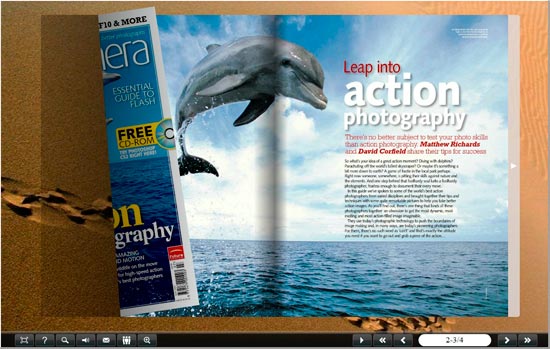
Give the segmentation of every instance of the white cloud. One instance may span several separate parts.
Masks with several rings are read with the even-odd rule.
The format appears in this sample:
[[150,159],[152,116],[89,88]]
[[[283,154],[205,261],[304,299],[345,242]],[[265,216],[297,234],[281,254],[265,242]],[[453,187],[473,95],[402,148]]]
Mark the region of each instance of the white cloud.
[[[485,172],[489,171],[495,174],[502,175],[502,173],[494,173],[495,170],[500,171],[507,171],[507,165],[502,166],[503,161],[507,163],[508,157],[508,129],[504,122],[502,115],[486,110],[469,113],[462,135],[469,135],[484,134],[489,136],[488,141],[479,141],[487,151],[487,155],[465,155],[461,157],[460,166],[458,172],[462,175],[474,177],[481,175]],[[473,142],[473,140],[465,140],[465,142]]]
[[304,16],[289,16],[291,17],[287,17],[287,24],[296,24],[296,27],[297,31],[301,31],[304,27],[306,23],[306,17]]
[[284,151],[290,151],[294,154],[301,153],[303,149],[307,149],[315,145],[318,137],[315,128],[314,120],[312,118],[308,118],[304,112],[294,109],[287,114],[280,131],[284,133],[283,146]]

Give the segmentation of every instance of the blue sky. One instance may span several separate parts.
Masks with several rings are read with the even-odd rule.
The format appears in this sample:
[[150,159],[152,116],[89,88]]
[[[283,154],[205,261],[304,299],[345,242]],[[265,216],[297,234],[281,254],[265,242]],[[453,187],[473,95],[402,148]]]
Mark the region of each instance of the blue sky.
[[[347,83],[353,81],[368,83],[375,80],[386,81],[384,75],[371,75],[366,82],[364,76],[343,74],[343,62],[371,62],[392,60],[401,64],[401,72],[412,72],[414,81],[446,82],[455,80],[461,85],[462,104],[454,109],[469,114],[463,133],[489,133],[490,137],[487,156],[455,158],[462,180],[453,191],[461,192],[461,199],[453,216],[460,224],[460,231],[449,239],[456,240],[507,241],[507,18],[502,16],[191,16],[158,16],[160,35],[171,106],[173,111],[190,69],[206,55],[206,46],[214,43],[223,44],[247,35],[274,35],[302,46],[315,55],[325,71],[325,93],[329,100],[327,110],[318,110],[305,103],[283,97],[276,98],[275,106],[251,124],[236,128],[231,125],[246,106],[246,102],[225,105],[197,116],[187,131],[188,152],[206,158],[217,167],[221,177],[203,174],[182,177],[191,238],[238,239],[273,239],[266,233],[273,222],[266,201],[273,189],[264,179],[271,170],[269,137],[277,137],[280,142],[280,204],[282,215],[276,223],[284,240],[343,240],[344,210],[343,162],[344,141],[343,113],[351,110],[343,102]],[[456,34],[454,28],[488,28],[488,39],[465,39]],[[355,126],[352,130],[355,134],[404,133],[397,127],[375,127]],[[277,118],[280,129],[274,135],[270,118]],[[432,130],[417,127],[411,132],[430,135]],[[439,107],[429,107],[421,111],[437,112]],[[451,129],[440,128],[441,134],[451,134]],[[419,107],[408,107],[408,113]]]

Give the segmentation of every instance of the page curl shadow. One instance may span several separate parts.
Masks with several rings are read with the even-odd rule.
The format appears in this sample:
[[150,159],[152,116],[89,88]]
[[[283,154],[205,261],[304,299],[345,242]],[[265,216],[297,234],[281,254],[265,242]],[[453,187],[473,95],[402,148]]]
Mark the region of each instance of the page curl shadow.
[[119,316],[119,308],[113,230],[109,215],[110,184],[99,52],[99,39],[96,16],[49,15],[41,18],[41,187],[39,191],[40,216],[36,218],[41,226],[41,283],[40,294],[42,316],[55,317],[80,317]]

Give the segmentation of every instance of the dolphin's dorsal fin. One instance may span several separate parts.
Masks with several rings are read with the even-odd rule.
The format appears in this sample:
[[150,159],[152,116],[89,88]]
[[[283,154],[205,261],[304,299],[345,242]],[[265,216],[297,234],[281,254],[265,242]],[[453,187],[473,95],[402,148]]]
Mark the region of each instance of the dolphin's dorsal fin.
[[221,46],[218,44],[211,44],[207,46],[206,49],[209,55],[213,50],[214,50],[218,48],[219,47]]
[[252,99],[247,107],[239,117],[234,121],[233,125],[237,127],[237,126],[241,126],[249,123],[253,121],[265,112],[273,102],[275,97],[271,95],[264,95],[260,98]]
[[243,84],[247,80],[248,76],[245,74],[231,74],[233,75],[228,75],[224,77],[218,81],[213,85],[201,90],[196,93],[196,95],[203,96],[207,96],[211,97],[217,95],[219,95],[223,93],[233,89]]

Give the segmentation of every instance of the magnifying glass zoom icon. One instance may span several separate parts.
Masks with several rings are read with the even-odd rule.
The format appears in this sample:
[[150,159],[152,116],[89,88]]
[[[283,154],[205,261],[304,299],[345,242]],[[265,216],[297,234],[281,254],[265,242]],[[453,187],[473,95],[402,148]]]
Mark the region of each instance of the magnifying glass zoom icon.
[[69,342],[67,338],[68,337],[61,337],[61,342],[65,344],[69,344]]
[[143,342],[147,344],[151,344],[150,339],[150,337],[144,337],[143,340]]

